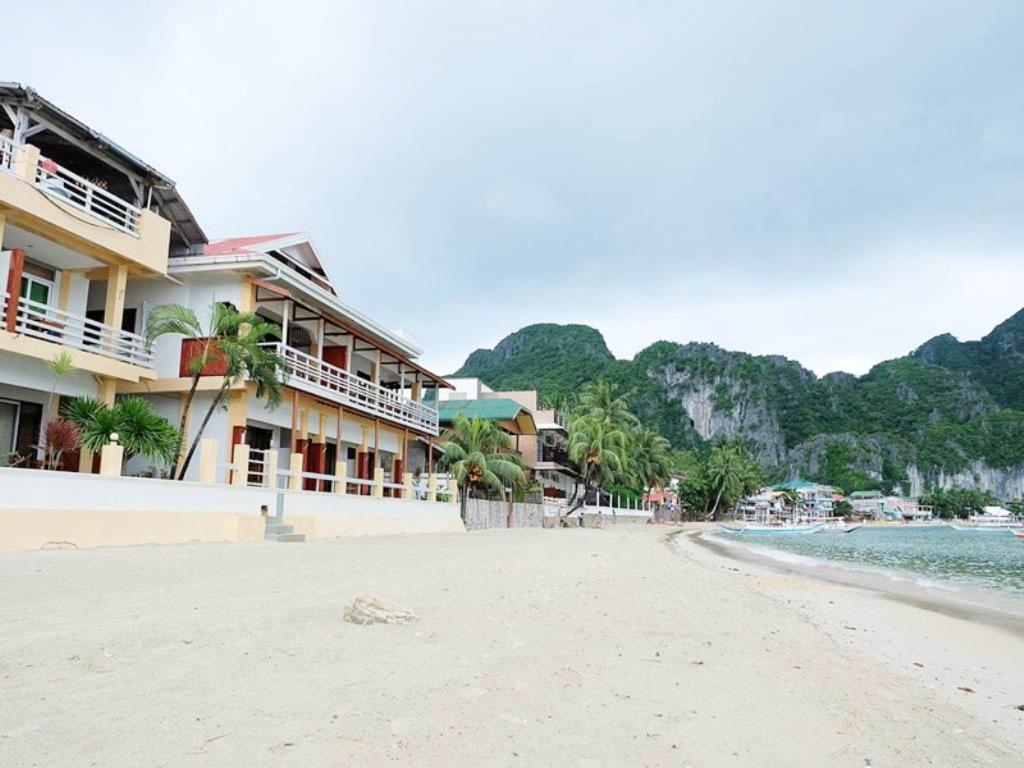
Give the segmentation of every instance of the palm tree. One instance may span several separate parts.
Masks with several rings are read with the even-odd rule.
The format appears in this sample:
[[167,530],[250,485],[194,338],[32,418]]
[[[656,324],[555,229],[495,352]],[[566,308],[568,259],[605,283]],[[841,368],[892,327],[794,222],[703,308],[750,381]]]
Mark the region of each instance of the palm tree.
[[625,432],[616,425],[607,423],[605,419],[591,413],[575,417],[569,424],[568,454],[570,459],[579,467],[584,493],[582,500],[573,506],[570,513],[583,504],[590,490],[615,481],[622,476],[627,464],[627,437]]
[[242,313],[228,303],[214,302],[205,328],[190,308],[179,305],[165,305],[154,308],[147,319],[147,338],[150,342],[165,334],[178,334],[203,341],[186,363],[191,379],[190,385],[182,411],[179,432],[182,441],[188,439],[185,430],[199,381],[208,365],[216,363],[224,367],[221,384],[178,470],[177,479],[183,479],[203,433],[216,409],[221,406],[232,386],[246,379],[256,384],[256,398],[265,398],[272,409],[280,402],[282,389],[281,376],[287,369],[284,359],[271,350],[260,345],[268,339],[281,339],[281,328],[254,313]]
[[520,485],[526,481],[520,456],[514,452],[511,437],[493,422],[477,417],[471,420],[459,413],[451,428],[445,430],[442,435],[444,455],[442,466],[451,471],[460,491],[460,513],[464,523],[467,516],[467,501],[470,489],[484,488],[492,492],[501,492],[503,496],[506,485]]
[[715,491],[715,501],[708,516],[713,519],[717,514],[719,505],[724,498],[727,505],[734,503],[745,494],[755,491],[762,483],[762,471],[760,465],[748,454],[745,441],[737,437],[722,442],[712,452],[708,460],[707,471],[712,487]]
[[170,423],[156,412],[150,402],[140,397],[127,397],[117,400],[111,407],[96,399],[88,397],[76,397],[66,403],[63,409],[64,418],[76,425],[79,431],[81,447],[93,452],[99,452],[109,442],[111,434],[117,433],[119,444],[123,446],[125,460],[140,455],[173,466],[180,444],[180,434]]
[[636,417],[628,410],[628,396],[616,394],[616,385],[606,380],[600,380],[584,386],[578,398],[577,414],[592,417],[604,423],[606,427],[624,430],[631,429],[638,423]]
[[643,426],[637,426],[631,431],[629,443],[629,473],[641,487],[652,489],[664,487],[671,478],[672,470],[671,446],[668,440],[658,433]]

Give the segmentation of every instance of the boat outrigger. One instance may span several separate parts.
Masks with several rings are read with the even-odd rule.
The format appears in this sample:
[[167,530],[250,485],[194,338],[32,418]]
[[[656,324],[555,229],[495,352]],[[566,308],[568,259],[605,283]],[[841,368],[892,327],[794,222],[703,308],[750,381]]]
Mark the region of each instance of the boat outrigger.
[[983,508],[982,514],[975,514],[964,520],[952,521],[946,524],[955,530],[963,532],[974,531],[1024,531],[1024,521],[1014,515],[1008,510],[998,507],[989,506]]
[[825,527],[825,523],[808,524],[804,523],[758,523],[744,523],[737,525],[729,525],[718,523],[719,528],[729,533],[740,534],[769,535],[796,535],[816,533],[820,531]]

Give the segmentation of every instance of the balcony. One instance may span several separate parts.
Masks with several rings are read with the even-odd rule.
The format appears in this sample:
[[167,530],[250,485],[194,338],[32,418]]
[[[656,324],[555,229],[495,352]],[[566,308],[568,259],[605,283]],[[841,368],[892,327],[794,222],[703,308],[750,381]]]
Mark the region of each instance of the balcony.
[[14,158],[16,146],[10,139],[4,136],[0,135],[0,170],[11,172],[14,165]]
[[280,343],[265,344],[285,360],[288,366],[288,372],[284,378],[284,384],[333,401],[374,418],[380,418],[432,435],[439,435],[438,415],[437,411],[316,358]]
[[142,209],[128,200],[139,201],[133,193],[120,197],[117,175],[100,166],[94,173],[76,172],[50,157],[42,156],[38,148],[30,144],[17,144],[0,135],[0,209],[4,212],[7,223],[42,236],[70,250],[106,264],[125,262],[132,264],[135,273],[166,274],[171,223],[153,211]]
[[[542,469],[563,468],[573,471],[573,465],[567,453],[563,448],[547,445],[538,445],[536,455],[536,469]],[[541,466],[543,465],[554,465],[552,466]]]
[[0,293],[0,317],[3,321],[2,328],[10,332],[94,354],[124,363],[149,368],[153,367],[153,356],[143,337],[24,297],[18,297],[13,303],[8,292],[4,291]]
[[141,209],[121,199],[90,181],[61,166],[51,159],[40,156],[37,164],[35,184],[38,189],[51,197],[56,198],[136,238],[140,236],[139,227]]

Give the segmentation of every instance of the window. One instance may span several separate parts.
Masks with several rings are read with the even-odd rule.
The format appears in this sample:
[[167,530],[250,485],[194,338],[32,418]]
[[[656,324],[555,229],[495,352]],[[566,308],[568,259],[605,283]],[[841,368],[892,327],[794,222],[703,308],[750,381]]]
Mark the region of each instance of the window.
[[21,279],[20,290],[21,296],[42,305],[49,305],[50,299],[54,286],[55,274],[53,270],[29,262],[25,262]]

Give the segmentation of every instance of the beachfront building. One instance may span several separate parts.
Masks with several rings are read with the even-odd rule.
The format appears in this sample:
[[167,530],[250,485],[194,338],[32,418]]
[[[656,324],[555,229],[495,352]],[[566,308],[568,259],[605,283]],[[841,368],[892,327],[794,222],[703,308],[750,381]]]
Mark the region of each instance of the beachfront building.
[[771,487],[770,491],[777,492],[788,489],[794,492],[799,514],[809,518],[830,517],[834,514],[835,493],[832,486],[812,482],[800,479],[794,479],[786,482],[777,484]]
[[[41,435],[47,422],[57,414],[62,397],[91,396],[110,404],[122,386],[140,387],[158,378],[154,360],[141,335],[145,310],[140,287],[166,285],[168,254],[186,254],[202,246],[206,238],[170,178],[28,88],[15,83],[0,83],[0,465],[37,466],[42,456]],[[70,358],[73,370],[57,377],[48,365],[64,351]],[[61,468],[74,471],[89,464],[76,456],[64,456]]]
[[552,409],[540,408],[536,390],[496,391],[479,379],[480,378],[449,378],[452,389],[439,392],[438,412],[442,426],[449,426],[460,413],[472,418],[477,416],[494,421],[511,436],[514,448],[520,455],[525,469],[530,477],[538,482],[545,497],[556,499],[571,497],[576,484],[577,473],[568,457],[567,449],[568,435],[562,415]]
[[[342,475],[355,481],[346,491],[367,494],[380,469],[387,484],[400,484],[405,473],[433,472],[439,426],[437,409],[422,403],[425,393],[448,385],[416,361],[422,350],[407,332],[390,330],[343,299],[308,234],[288,233],[213,241],[200,251],[172,255],[167,270],[173,281],[128,286],[127,301],[147,306],[178,304],[191,308],[200,319],[207,317],[214,302],[225,302],[244,312],[254,312],[282,329],[281,338],[266,341],[288,364],[283,402],[273,409],[256,396],[253,383],[236,383],[226,410],[215,411],[203,435],[219,439],[218,467],[226,467],[233,459],[233,446],[243,443],[249,447],[248,484],[261,485],[269,464],[289,472],[293,454],[301,454],[300,471],[315,475]],[[158,338],[153,346],[155,379],[123,385],[120,389],[150,398],[160,413],[177,424],[190,386],[187,363],[202,340],[171,335]],[[199,424],[221,382],[223,370],[213,362],[203,373],[188,429],[190,439],[196,434]],[[334,491],[332,481],[326,478],[304,478],[305,490]],[[198,462],[191,463],[186,477],[196,477]]]

